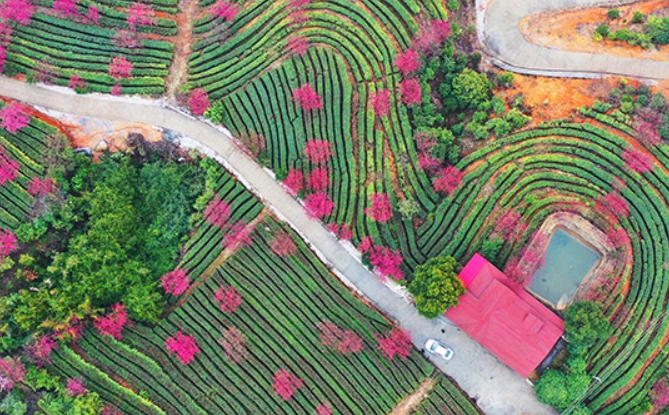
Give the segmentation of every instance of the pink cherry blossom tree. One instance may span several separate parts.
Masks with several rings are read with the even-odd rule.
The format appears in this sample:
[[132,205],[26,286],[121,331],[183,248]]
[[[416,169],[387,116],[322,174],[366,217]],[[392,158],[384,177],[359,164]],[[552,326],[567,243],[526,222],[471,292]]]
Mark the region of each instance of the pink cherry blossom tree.
[[9,181],[16,180],[20,166],[17,161],[13,160],[9,155],[5,153],[5,149],[0,145],[0,185],[2,185]]
[[116,96],[120,95],[122,91],[122,87],[121,85],[117,83],[118,84],[113,85],[110,91],[111,95]]
[[66,390],[69,396],[73,397],[77,397],[77,396],[86,394],[86,389],[83,380],[76,378],[68,378],[66,385]]
[[421,88],[419,82],[416,78],[409,78],[399,82],[400,89],[401,99],[404,104],[409,105],[413,105],[421,103]]
[[9,44],[11,42],[13,29],[11,25],[7,23],[0,23],[0,44],[5,45],[5,46]]
[[298,195],[304,188],[304,182],[305,178],[302,172],[294,168],[292,168],[288,173],[283,183],[288,189],[289,193],[293,196]]
[[372,249],[374,246],[374,242],[371,236],[366,236],[361,239],[361,240],[358,246],[358,250],[362,253],[369,253]]
[[611,214],[616,217],[629,217],[629,209],[628,205],[626,201],[622,196],[617,193],[609,193],[609,194],[599,197],[596,202],[596,209],[601,212],[607,212]]
[[211,15],[219,18],[229,22],[233,20],[237,15],[239,13],[239,9],[237,5],[226,0],[220,0],[211,8],[210,13]]
[[342,224],[340,228],[339,237],[343,240],[351,240],[353,237],[353,232],[349,225],[347,224]]
[[311,110],[318,109],[322,108],[322,99],[311,86],[311,85],[307,83],[296,89],[292,91],[293,99],[300,108],[306,111]]
[[381,89],[371,96],[371,104],[372,108],[377,116],[382,117],[387,116],[390,110],[390,104],[389,100],[390,94],[389,90],[385,89]]
[[133,64],[123,56],[116,56],[111,59],[109,69],[109,75],[115,79],[130,78],[133,67]]
[[6,21],[15,22],[22,25],[26,25],[30,23],[30,20],[35,11],[35,6],[28,0],[5,0],[0,6],[0,18]]
[[287,52],[293,55],[304,55],[310,47],[310,44],[307,38],[302,36],[294,36],[288,40],[285,48]]
[[188,100],[188,104],[192,113],[197,116],[204,114],[207,109],[211,106],[211,104],[208,98],[208,94],[204,88],[197,88],[190,91],[190,96]]
[[654,163],[651,157],[645,153],[632,147],[628,147],[623,151],[622,157],[625,162],[626,167],[638,173],[643,173],[652,170],[654,166]]
[[438,53],[443,48],[443,44],[450,36],[452,32],[451,26],[449,22],[441,20],[434,20],[425,24],[421,27],[417,37],[413,41],[413,48],[427,55]]
[[364,211],[367,216],[374,221],[383,223],[388,221],[393,215],[392,207],[387,194],[381,193],[375,193],[370,196],[371,207],[365,209]]
[[144,26],[152,26],[156,24],[156,17],[155,12],[149,5],[142,3],[134,3],[127,8],[127,22],[131,29],[131,30],[135,31],[137,29],[137,25]]
[[226,357],[235,364],[240,363],[248,358],[248,351],[246,345],[247,338],[240,330],[235,327],[231,327],[223,332],[223,337],[219,339],[219,343],[222,347]]
[[304,153],[307,158],[311,163],[318,164],[322,164],[327,163],[328,159],[332,156],[333,152],[330,142],[325,140],[308,140],[305,146]]
[[186,291],[189,285],[189,277],[184,270],[178,268],[162,276],[161,279],[162,286],[165,292],[174,296],[178,296]]
[[274,378],[273,389],[277,396],[281,397],[285,401],[291,398],[297,390],[303,386],[303,382],[300,378],[284,369],[281,369],[274,374]]
[[99,11],[96,5],[95,4],[91,4],[88,9],[86,16],[86,20],[92,24],[100,26],[99,25]]
[[331,415],[333,414],[332,410],[327,403],[323,403],[325,404],[319,404],[316,408],[316,415]]
[[57,343],[49,336],[43,335],[35,339],[34,343],[27,347],[26,348],[26,352],[28,357],[39,367],[43,367],[47,363],[51,363],[51,352],[57,347]]
[[233,224],[232,224],[223,238],[223,245],[226,249],[233,250],[233,251],[245,246],[249,245],[251,242],[250,234],[253,229],[241,220]]
[[356,333],[350,330],[343,330],[330,321],[325,319],[324,321],[317,323],[316,327],[320,331],[320,335],[319,335],[324,346],[339,351],[344,354],[356,353],[362,350],[363,346],[362,341]]
[[411,334],[407,331],[396,328],[389,332],[384,336],[375,336],[379,344],[378,348],[391,360],[396,356],[405,359],[409,357],[413,344],[412,346]]
[[0,391],[7,391],[12,389],[15,384],[23,381],[27,372],[25,367],[21,361],[18,358],[6,357],[4,358],[0,358]]
[[654,383],[649,393],[653,406],[656,411],[659,411],[668,406],[669,406],[669,383],[666,377],[662,377]]
[[78,5],[78,0],[55,0],[53,3],[54,10],[58,11],[64,17],[79,16]]
[[323,192],[318,192],[308,195],[305,199],[305,205],[308,212],[311,216],[317,219],[320,219],[331,214],[334,208],[334,202],[331,200],[329,195]]
[[222,229],[228,225],[228,220],[230,219],[231,211],[230,205],[226,202],[222,200],[218,194],[209,201],[205,209],[204,213],[204,217],[207,222]]
[[0,257],[5,257],[15,250],[17,246],[17,239],[14,233],[9,230],[5,229],[0,229]]
[[607,236],[613,245],[617,248],[621,248],[630,245],[630,240],[629,236],[627,232],[624,228],[618,228],[616,229],[612,229],[607,232]]
[[228,313],[234,313],[239,307],[243,302],[243,298],[241,293],[236,287],[232,286],[223,286],[218,288],[214,295],[214,300],[218,303],[219,307],[223,312]]
[[96,317],[94,320],[94,325],[101,334],[110,336],[117,340],[122,340],[122,332],[125,327],[130,325],[131,323],[128,317],[127,308],[123,305],[117,303],[112,306],[110,311],[107,315],[100,317]]
[[320,167],[313,170],[309,175],[308,182],[310,190],[315,192],[328,190],[329,182],[329,177],[327,169],[322,167]]
[[195,355],[199,353],[200,349],[194,337],[185,334],[180,329],[174,336],[167,339],[165,343],[169,354],[176,354],[177,357],[183,365],[189,364],[195,359]]
[[423,63],[419,54],[415,50],[411,49],[407,49],[405,52],[398,54],[394,62],[395,67],[396,67],[404,77],[416,71],[422,67]]
[[391,277],[392,279],[397,281],[404,278],[404,274],[400,268],[403,258],[398,250],[393,250],[387,247],[378,246],[374,246],[367,252],[370,263],[374,268],[375,273],[383,280],[387,277]]
[[30,195],[35,196],[47,195],[53,191],[53,179],[48,177],[44,178],[41,178],[37,176],[33,176],[28,184],[27,191]]
[[282,230],[276,233],[273,239],[269,241],[270,248],[277,256],[282,257],[286,257],[294,255],[297,253],[297,248],[293,239],[290,234]]
[[30,117],[26,113],[23,106],[15,101],[13,101],[0,110],[0,117],[2,120],[1,126],[11,133],[14,133],[27,126],[30,121]]
[[83,89],[87,86],[86,85],[85,81],[79,76],[75,74],[70,77],[70,79],[68,83],[68,87],[72,89]]
[[460,170],[453,166],[448,166],[447,168],[443,169],[439,177],[434,180],[433,183],[434,190],[438,192],[442,192],[447,194],[450,196],[461,183],[464,176],[464,173],[460,171]]

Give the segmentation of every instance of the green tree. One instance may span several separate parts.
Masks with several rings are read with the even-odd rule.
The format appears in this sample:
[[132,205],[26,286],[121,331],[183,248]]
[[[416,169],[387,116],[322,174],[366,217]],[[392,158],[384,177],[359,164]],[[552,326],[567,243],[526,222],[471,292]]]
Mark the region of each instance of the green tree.
[[456,260],[450,256],[439,256],[441,257],[432,258],[422,265],[417,267],[414,273],[414,280],[408,285],[408,290],[414,297],[419,313],[428,318],[435,318],[446,311],[449,308],[457,305],[459,298],[466,290],[455,271],[457,264]]
[[599,339],[607,337],[610,331],[610,324],[603,314],[600,304],[590,301],[582,301],[573,304],[565,311],[565,327],[569,344],[570,352],[581,353],[591,346]]
[[469,68],[465,68],[462,72],[453,79],[452,84],[454,97],[458,100],[460,108],[474,108],[489,100],[490,92],[493,86],[484,73],[480,74]]
[[535,390],[538,400],[543,403],[554,407],[561,411],[569,405],[566,376],[562,371],[554,369],[547,369],[535,384]]

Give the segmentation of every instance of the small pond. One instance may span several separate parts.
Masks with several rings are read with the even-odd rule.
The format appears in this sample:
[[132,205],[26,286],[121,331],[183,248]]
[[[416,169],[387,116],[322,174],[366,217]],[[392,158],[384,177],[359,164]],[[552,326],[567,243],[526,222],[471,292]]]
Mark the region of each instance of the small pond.
[[529,289],[555,306],[563,302],[568,302],[575,293],[585,277],[595,265],[600,258],[600,254],[563,229],[558,228],[552,236],[545,254],[545,264],[535,273]]

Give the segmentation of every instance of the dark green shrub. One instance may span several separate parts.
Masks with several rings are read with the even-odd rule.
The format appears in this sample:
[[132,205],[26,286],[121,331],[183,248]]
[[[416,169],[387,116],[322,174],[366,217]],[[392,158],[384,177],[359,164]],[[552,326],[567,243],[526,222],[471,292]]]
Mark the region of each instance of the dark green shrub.
[[644,17],[643,13],[637,11],[633,13],[633,16],[632,23],[637,24],[642,23],[644,19]]
[[614,20],[620,17],[620,13],[619,9],[613,8],[615,9],[609,9],[607,13],[607,17],[611,20]]

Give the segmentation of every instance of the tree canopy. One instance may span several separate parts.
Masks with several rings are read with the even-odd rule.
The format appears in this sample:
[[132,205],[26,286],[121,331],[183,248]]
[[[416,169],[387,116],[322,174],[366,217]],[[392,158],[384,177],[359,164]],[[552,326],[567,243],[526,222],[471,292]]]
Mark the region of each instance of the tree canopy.
[[565,316],[565,327],[569,343],[570,351],[575,352],[581,352],[594,344],[599,339],[608,336],[610,329],[610,324],[603,314],[601,308],[601,304],[590,301],[582,301],[573,304],[566,309]]
[[456,260],[450,256],[439,256],[441,257],[432,258],[422,265],[417,267],[414,273],[414,280],[408,285],[408,290],[414,297],[419,313],[428,318],[435,318],[446,311],[449,308],[457,305],[460,296],[465,293],[465,289],[455,270],[457,266]]

